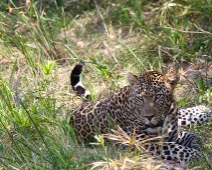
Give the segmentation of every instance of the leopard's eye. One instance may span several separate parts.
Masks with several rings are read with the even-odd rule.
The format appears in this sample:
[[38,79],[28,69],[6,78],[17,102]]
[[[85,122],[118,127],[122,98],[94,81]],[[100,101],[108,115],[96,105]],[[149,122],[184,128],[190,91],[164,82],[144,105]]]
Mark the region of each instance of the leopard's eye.
[[140,100],[143,100],[145,96],[141,95],[139,95],[136,97]]
[[139,93],[138,94],[137,92],[136,97],[141,98],[143,98],[145,96],[143,92]]

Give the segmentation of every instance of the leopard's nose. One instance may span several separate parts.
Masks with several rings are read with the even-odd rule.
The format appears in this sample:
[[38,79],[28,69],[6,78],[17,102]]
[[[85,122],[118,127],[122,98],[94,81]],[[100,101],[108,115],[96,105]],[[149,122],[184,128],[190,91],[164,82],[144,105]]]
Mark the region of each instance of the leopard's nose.
[[150,122],[151,120],[154,116],[155,115],[153,115],[151,116],[145,116],[145,118],[147,118]]

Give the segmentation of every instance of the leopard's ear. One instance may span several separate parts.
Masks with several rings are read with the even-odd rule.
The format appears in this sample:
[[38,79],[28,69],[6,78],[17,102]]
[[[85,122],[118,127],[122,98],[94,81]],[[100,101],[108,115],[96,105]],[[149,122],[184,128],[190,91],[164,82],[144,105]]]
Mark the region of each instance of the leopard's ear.
[[164,79],[167,84],[167,85],[171,86],[172,89],[175,88],[180,79],[180,76],[178,74],[174,73],[171,73],[166,75],[165,74]]
[[128,72],[127,75],[128,83],[129,81],[130,85],[133,85],[137,80],[137,76],[130,72]]

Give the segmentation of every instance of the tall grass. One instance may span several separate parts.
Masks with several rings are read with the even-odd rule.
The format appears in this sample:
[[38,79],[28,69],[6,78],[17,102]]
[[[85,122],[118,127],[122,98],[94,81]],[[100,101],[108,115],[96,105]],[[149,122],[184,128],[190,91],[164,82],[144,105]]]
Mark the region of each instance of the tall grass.
[[[131,71],[137,74],[144,71],[151,70],[168,71],[168,64],[179,67],[185,62],[192,62],[196,64],[199,59],[210,64],[211,59],[212,21],[212,5],[210,1],[193,0],[189,1],[136,1],[130,0],[121,2],[117,1],[57,1],[33,1],[26,6],[24,1],[11,1],[0,1],[0,100],[0,159],[0,164],[3,169],[73,169],[80,168],[84,169],[97,168],[111,168],[123,166],[148,169],[147,165],[138,162],[146,157],[135,151],[127,153],[119,152],[115,146],[100,145],[93,148],[85,147],[83,143],[77,143],[74,131],[68,124],[68,119],[76,106],[83,102],[70,90],[69,79],[69,74],[73,65],[80,62],[85,65],[84,82],[90,89],[92,93],[92,100],[108,96],[114,91],[127,84],[125,76],[127,72]],[[190,101],[182,100],[181,105],[187,105],[191,103],[200,103],[211,105],[211,91],[210,84],[211,76],[207,74],[207,80],[194,82],[194,87],[200,92]],[[211,134],[205,133],[211,125],[192,129],[204,138],[209,141],[205,150],[206,156],[211,148]],[[210,162],[205,161],[204,169],[211,168]]]

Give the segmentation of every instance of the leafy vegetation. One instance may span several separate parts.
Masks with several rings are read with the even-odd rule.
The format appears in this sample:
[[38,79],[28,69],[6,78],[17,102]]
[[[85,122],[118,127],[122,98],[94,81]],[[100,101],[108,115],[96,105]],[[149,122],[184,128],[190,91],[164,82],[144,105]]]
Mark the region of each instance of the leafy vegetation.
[[[156,1],[124,0],[97,1],[89,0],[76,1],[58,0],[53,1],[29,0],[10,1],[2,0],[0,4],[0,128],[0,169],[88,169],[93,168],[111,169],[115,168],[136,169],[159,169],[161,165],[153,163],[146,164],[141,161],[147,159],[146,155],[136,151],[118,152],[116,147],[107,146],[101,138],[97,138],[99,142],[93,149],[77,142],[73,130],[68,124],[68,120],[75,107],[82,102],[71,89],[69,81],[69,75],[73,66],[80,62],[84,64],[86,69],[83,75],[85,85],[89,86],[93,100],[108,96],[114,91],[127,84],[125,76],[128,71],[138,74],[148,70],[157,70],[165,73],[173,69],[184,77],[176,90],[176,97],[179,102],[179,106],[190,106],[198,104],[212,105],[211,101],[212,91],[211,85],[212,35],[212,2],[208,0],[171,0],[167,1],[163,0]],[[211,140],[212,136],[210,132],[212,128],[211,124],[198,127],[190,127],[193,131],[202,137],[205,144],[203,148],[206,158],[200,169],[211,169],[212,165],[208,159],[212,145]]]

